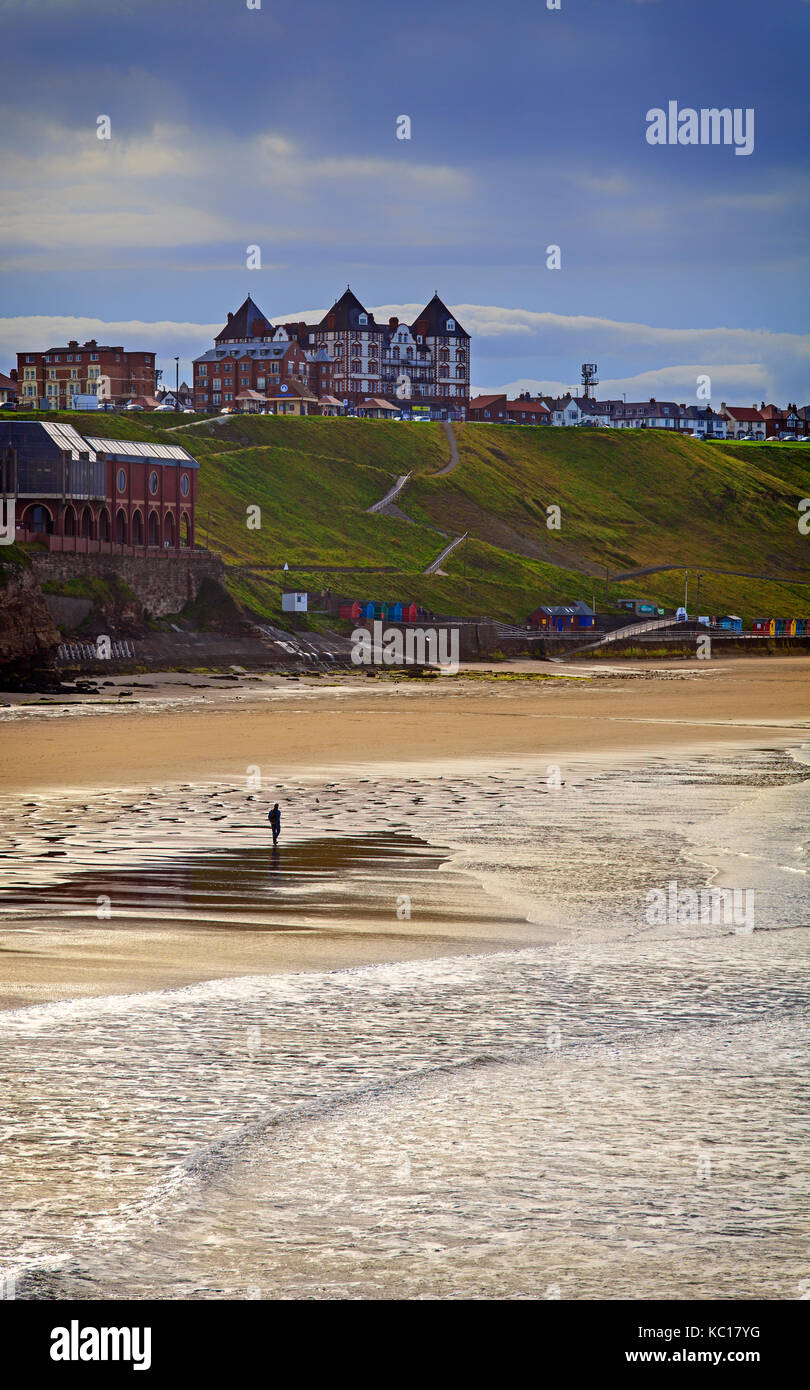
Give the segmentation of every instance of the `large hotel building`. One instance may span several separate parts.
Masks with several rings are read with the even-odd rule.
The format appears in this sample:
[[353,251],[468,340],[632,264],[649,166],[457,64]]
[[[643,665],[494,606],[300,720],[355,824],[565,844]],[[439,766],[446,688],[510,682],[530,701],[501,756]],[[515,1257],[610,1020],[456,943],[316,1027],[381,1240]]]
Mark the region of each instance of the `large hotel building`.
[[194,360],[194,404],[197,411],[251,407],[319,413],[349,408],[376,413],[387,406],[395,410],[416,408],[437,418],[465,417],[470,395],[470,337],[436,294],[410,325],[394,317],[380,324],[348,288],[318,324],[290,323],[274,327],[249,296],[216,337],[214,347]]

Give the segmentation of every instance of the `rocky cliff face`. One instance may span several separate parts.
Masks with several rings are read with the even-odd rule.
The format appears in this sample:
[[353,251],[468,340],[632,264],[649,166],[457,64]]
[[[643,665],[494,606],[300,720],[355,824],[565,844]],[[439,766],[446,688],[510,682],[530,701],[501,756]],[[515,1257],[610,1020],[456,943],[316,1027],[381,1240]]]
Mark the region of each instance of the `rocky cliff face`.
[[59,634],[47,609],[41,589],[28,564],[12,547],[0,549],[0,682],[7,684],[48,668],[59,640]]

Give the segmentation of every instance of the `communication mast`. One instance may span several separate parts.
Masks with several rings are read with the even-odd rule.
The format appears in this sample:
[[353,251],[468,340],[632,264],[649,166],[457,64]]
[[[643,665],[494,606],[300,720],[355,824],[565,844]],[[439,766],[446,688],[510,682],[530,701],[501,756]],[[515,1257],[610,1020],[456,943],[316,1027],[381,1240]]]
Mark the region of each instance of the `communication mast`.
[[584,397],[589,399],[592,395],[592,388],[599,384],[597,373],[597,363],[583,363],[581,369],[581,378]]

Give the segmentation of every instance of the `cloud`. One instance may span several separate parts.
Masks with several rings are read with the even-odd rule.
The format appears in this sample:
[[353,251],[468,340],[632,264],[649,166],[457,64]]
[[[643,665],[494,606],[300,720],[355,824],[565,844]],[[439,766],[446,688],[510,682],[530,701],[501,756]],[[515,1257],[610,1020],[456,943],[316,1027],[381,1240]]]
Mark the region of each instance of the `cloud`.
[[[264,241],[357,246],[357,206],[369,207],[369,233],[379,235],[382,227],[391,245],[441,243],[475,185],[475,177],[462,168],[415,159],[313,154],[307,146],[272,128],[247,137],[220,129],[214,133],[172,121],[156,122],[147,132],[124,133],[113,116],[111,140],[98,139],[95,117],[83,127],[63,127],[48,121],[23,132],[11,125],[3,172],[7,195],[0,210],[0,245],[5,269],[22,253],[30,265],[59,270],[52,253],[75,253],[80,261],[103,249],[105,262],[132,249],[190,248],[232,242],[238,246]],[[388,210],[419,199],[419,217],[399,218]]]
[[[810,335],[775,333],[762,329],[697,328],[676,329],[583,316],[567,316],[491,306],[452,303],[448,306],[472,336],[473,392],[504,391],[511,395],[523,390],[555,394],[577,386],[581,361],[598,361],[601,371],[597,395],[605,399],[626,393],[629,400],[655,398],[694,402],[698,375],[711,377],[712,400],[746,405],[760,399],[806,403],[810,397]],[[175,353],[181,356],[181,375],[189,376],[191,359],[207,348],[225,320],[225,310],[217,323],[123,320],[62,316],[22,316],[0,319],[0,372],[15,364],[17,351],[46,348],[73,339],[118,342],[134,350],[155,350],[159,364],[173,380]],[[423,303],[367,305],[381,322],[393,315],[411,323]],[[319,321],[329,305],[276,316],[274,321]]]

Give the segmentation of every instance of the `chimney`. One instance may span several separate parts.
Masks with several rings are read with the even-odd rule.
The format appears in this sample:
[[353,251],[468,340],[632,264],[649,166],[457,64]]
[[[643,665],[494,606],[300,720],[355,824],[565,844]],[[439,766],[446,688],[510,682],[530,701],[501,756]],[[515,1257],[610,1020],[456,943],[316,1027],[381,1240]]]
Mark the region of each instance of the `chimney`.
[[233,313],[229,311],[227,315],[227,321],[230,323],[233,317]]
[[389,327],[391,331],[395,331],[399,324],[399,320],[397,316],[393,316],[389,318]]

